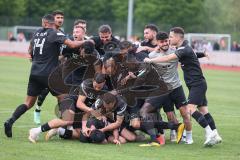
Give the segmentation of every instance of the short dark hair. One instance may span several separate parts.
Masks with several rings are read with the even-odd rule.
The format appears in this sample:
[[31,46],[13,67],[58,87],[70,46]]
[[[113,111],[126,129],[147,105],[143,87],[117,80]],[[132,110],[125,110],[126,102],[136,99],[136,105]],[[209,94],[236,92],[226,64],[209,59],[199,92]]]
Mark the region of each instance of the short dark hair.
[[100,143],[104,141],[105,137],[105,134],[101,131],[96,129],[92,131],[89,136],[91,142],[94,143]]
[[41,18],[49,22],[50,23],[54,23],[54,16],[51,14],[47,14],[45,15]]
[[185,33],[183,28],[179,27],[175,27],[171,29],[170,32],[174,32],[174,33],[182,35],[183,38]]
[[52,12],[52,15],[55,16],[58,14],[64,16],[64,12],[60,10],[56,10]]
[[78,25],[79,23],[86,24],[87,24],[86,20],[80,19],[78,19],[74,21],[74,26]]
[[112,33],[112,31],[111,27],[107,24],[103,25],[101,25],[98,30],[100,33]]
[[102,101],[106,103],[107,104],[108,104],[112,103],[116,101],[116,96],[108,92],[100,96]]
[[154,24],[149,24],[145,26],[144,29],[149,29],[153,31],[158,32],[158,27]]
[[119,45],[120,49],[127,49],[131,47],[133,47],[133,45],[130,41],[125,40],[121,42],[120,43]]
[[168,33],[164,32],[161,32],[161,31],[157,33],[156,38],[158,40],[164,40],[169,38]]
[[99,84],[105,82],[106,78],[106,75],[101,73],[95,73],[94,77],[94,81]]
[[[84,49],[84,52],[87,54],[92,54],[94,52],[95,46],[93,43],[94,42],[89,41],[85,41],[82,45],[82,49]],[[85,31],[84,28],[83,30]]]

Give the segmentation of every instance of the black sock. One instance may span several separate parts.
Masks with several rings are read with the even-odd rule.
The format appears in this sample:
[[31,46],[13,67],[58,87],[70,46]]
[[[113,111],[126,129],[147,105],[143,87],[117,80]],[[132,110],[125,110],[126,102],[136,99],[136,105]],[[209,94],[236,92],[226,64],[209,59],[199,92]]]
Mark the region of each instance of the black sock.
[[48,123],[46,123],[41,126],[41,131],[44,132],[49,131],[51,129]]
[[166,129],[173,129],[174,127],[174,123],[169,122],[159,121],[160,122],[155,122],[155,127],[159,129],[159,130],[163,129],[161,130]]
[[71,130],[65,129],[65,133],[62,135],[60,135],[61,138],[66,139],[71,139],[73,134],[73,131]]
[[213,118],[210,113],[205,114],[204,116],[207,121],[209,125],[212,130],[216,129],[215,123]]
[[205,118],[199,111],[195,111],[192,115],[192,116],[200,125],[201,126],[204,128],[206,128],[208,126],[208,122]]
[[22,104],[17,107],[12,115],[12,116],[9,120],[9,122],[13,124],[16,120],[28,110],[27,105],[23,104]]
[[41,112],[41,110],[39,109],[35,109],[35,112]]

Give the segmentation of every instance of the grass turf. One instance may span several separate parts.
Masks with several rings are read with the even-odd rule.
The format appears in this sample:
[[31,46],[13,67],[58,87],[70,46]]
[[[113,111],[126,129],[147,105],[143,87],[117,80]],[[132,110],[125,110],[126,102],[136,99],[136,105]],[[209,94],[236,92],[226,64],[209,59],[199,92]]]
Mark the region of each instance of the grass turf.
[[[88,144],[84,144],[77,141],[67,140],[63,140],[56,138],[48,142],[44,142],[44,135],[41,136],[39,142],[35,144],[30,143],[27,138],[29,129],[36,126],[33,122],[33,108],[24,115],[14,124],[13,133],[13,138],[11,139],[5,137],[3,129],[3,123],[12,113],[19,104],[23,103],[25,98],[30,67],[30,64],[27,59],[23,59],[10,57],[0,57],[0,121],[1,125],[0,140],[0,159],[5,160],[24,160],[31,159],[38,160],[43,159],[47,160],[62,159],[83,159],[85,160],[100,159],[108,160],[112,159],[116,160],[120,159],[135,160],[153,160],[162,159],[167,160],[178,159],[182,159],[186,160],[191,159],[209,159],[213,160],[226,159],[240,159],[240,150],[239,152],[240,140],[239,136],[240,130],[240,101],[240,73],[208,70],[205,70],[204,73],[208,83],[208,90],[207,95],[209,102],[209,110],[215,119],[219,131],[223,139],[223,143],[211,148],[203,148],[204,136],[204,130],[199,127],[193,119],[193,133],[194,145],[173,144],[169,142],[168,130],[166,135],[167,143],[164,147],[154,147],[144,148],[138,147],[139,143],[130,143],[119,146],[111,144],[104,145]],[[48,96],[44,103],[42,113],[42,122],[46,122],[54,117],[54,108],[56,101],[54,97]],[[179,75],[182,75],[181,70]]]

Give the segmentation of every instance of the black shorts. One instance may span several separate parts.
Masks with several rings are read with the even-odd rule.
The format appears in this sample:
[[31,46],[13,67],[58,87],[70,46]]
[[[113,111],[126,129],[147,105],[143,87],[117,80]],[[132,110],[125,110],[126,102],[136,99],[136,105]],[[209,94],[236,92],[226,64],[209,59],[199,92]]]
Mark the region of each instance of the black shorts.
[[144,99],[138,98],[136,100],[136,105],[135,103],[134,107],[130,106],[127,107],[127,111],[128,115],[125,115],[125,120],[127,117],[129,121],[130,120],[137,118],[140,118],[140,110],[143,105],[144,105],[145,101]]
[[188,87],[189,91],[188,103],[191,104],[197,105],[198,107],[203,106],[207,106],[208,104],[208,102],[206,96],[207,86],[206,82],[204,82],[196,86],[194,86]]
[[172,102],[174,103],[176,108],[178,109],[182,106],[187,105],[187,102],[184,91],[182,86],[179,87],[175,89],[170,93],[169,92],[169,97]]
[[82,117],[84,113],[83,111],[78,108],[77,108],[76,104],[77,102],[78,96],[68,96],[64,97],[64,101],[63,99],[59,104],[59,109],[61,114],[65,112],[67,110],[71,110],[75,113],[74,116],[73,128],[81,128],[82,126]]
[[168,95],[168,94],[167,95],[163,95],[158,97],[150,98],[147,99],[146,102],[151,104],[151,105],[157,109],[159,109],[163,108],[164,112],[169,112],[174,111],[174,106],[173,101],[172,103]]
[[28,84],[27,95],[30,96],[35,96],[33,97],[40,95],[42,91],[43,90],[47,88],[48,88],[50,92],[53,96],[55,96],[59,95],[50,88],[49,89],[48,83],[48,76],[44,76],[30,75]]

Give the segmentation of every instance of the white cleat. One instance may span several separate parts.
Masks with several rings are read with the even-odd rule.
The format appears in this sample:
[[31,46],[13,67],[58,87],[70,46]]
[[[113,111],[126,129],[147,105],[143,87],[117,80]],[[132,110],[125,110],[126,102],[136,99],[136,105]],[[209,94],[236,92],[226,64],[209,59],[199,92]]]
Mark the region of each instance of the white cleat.
[[187,140],[186,139],[185,144],[188,144],[189,145],[194,143],[193,139],[189,140]]
[[215,138],[216,142],[216,144],[223,142],[222,141],[222,139],[219,134],[216,134]]
[[204,146],[207,147],[211,147],[217,143],[216,138],[215,139],[216,135],[213,131],[211,134],[206,137],[206,141],[204,142]]
[[53,137],[57,135],[58,131],[58,129],[57,128],[49,130],[45,136],[45,140],[47,141],[51,139]]
[[39,137],[39,131],[38,133],[37,128],[33,128],[29,130],[29,135],[28,139],[33,143],[36,143]]

